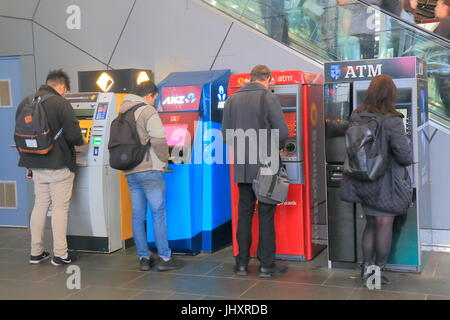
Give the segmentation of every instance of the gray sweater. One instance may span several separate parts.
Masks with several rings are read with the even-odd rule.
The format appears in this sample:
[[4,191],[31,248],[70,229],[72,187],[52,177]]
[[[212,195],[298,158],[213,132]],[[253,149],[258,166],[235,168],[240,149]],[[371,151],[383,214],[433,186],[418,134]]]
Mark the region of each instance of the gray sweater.
[[131,170],[124,171],[124,175],[141,172],[150,171],[164,171],[167,167],[169,155],[168,146],[165,135],[165,131],[160,118],[154,107],[149,105],[144,98],[130,93],[129,95],[125,96],[122,104],[120,108],[120,113],[124,113],[135,106],[142,103],[146,103],[146,105],[138,108],[135,112],[136,125],[141,143],[146,144],[150,139],[150,147],[149,152],[141,163]]

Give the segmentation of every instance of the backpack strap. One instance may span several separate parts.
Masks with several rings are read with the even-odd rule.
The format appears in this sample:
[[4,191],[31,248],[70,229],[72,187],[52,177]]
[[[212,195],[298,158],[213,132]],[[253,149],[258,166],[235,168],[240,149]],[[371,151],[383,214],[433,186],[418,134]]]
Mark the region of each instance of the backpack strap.
[[260,96],[260,100],[259,105],[260,105],[259,120],[260,129],[266,129],[268,128],[266,120],[267,108],[266,102],[266,98],[268,91],[266,90],[264,90]]

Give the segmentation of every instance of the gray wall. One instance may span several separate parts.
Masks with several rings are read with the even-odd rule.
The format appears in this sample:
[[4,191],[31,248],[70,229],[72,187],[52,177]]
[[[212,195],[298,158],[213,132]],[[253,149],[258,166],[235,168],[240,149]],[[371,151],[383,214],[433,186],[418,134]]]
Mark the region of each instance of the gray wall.
[[[230,69],[235,73],[247,72],[256,64],[267,64],[273,69],[298,69],[306,71],[321,72],[323,68],[314,62],[235,21],[198,0],[46,0],[37,1],[20,0],[2,0],[0,6],[0,56],[19,55],[26,57],[24,64],[24,77],[29,83],[24,84],[24,95],[31,93],[43,82],[49,70],[62,67],[72,79],[72,91],[77,91],[77,72],[82,70],[133,68],[153,69],[156,83],[172,72],[217,69]],[[81,14],[81,28],[70,30],[66,24],[72,14],[66,10],[72,5],[79,6]]]

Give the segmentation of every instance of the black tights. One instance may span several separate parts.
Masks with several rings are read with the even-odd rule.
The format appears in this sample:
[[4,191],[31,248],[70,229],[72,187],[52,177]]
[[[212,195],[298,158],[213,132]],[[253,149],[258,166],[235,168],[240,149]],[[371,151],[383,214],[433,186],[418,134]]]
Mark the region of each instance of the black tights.
[[393,216],[372,216],[366,215],[367,222],[364,231],[362,239],[363,258],[363,262],[371,264],[374,262],[374,252],[376,255],[375,264],[381,266],[386,265],[388,257],[390,252],[392,239],[393,224],[395,217]]

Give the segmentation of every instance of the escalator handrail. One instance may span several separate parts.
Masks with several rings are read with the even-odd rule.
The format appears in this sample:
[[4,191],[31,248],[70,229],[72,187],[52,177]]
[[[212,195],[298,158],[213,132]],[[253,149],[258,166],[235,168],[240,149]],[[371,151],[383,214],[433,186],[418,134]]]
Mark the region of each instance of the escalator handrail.
[[367,1],[361,0],[357,0],[361,3],[372,8],[381,12],[384,14],[389,16],[395,20],[401,21],[403,23],[408,25],[414,29],[418,29],[422,32],[434,38],[444,42],[444,46],[450,49],[450,40],[447,39],[437,34],[410,22],[382,8],[372,4],[365,2]]

